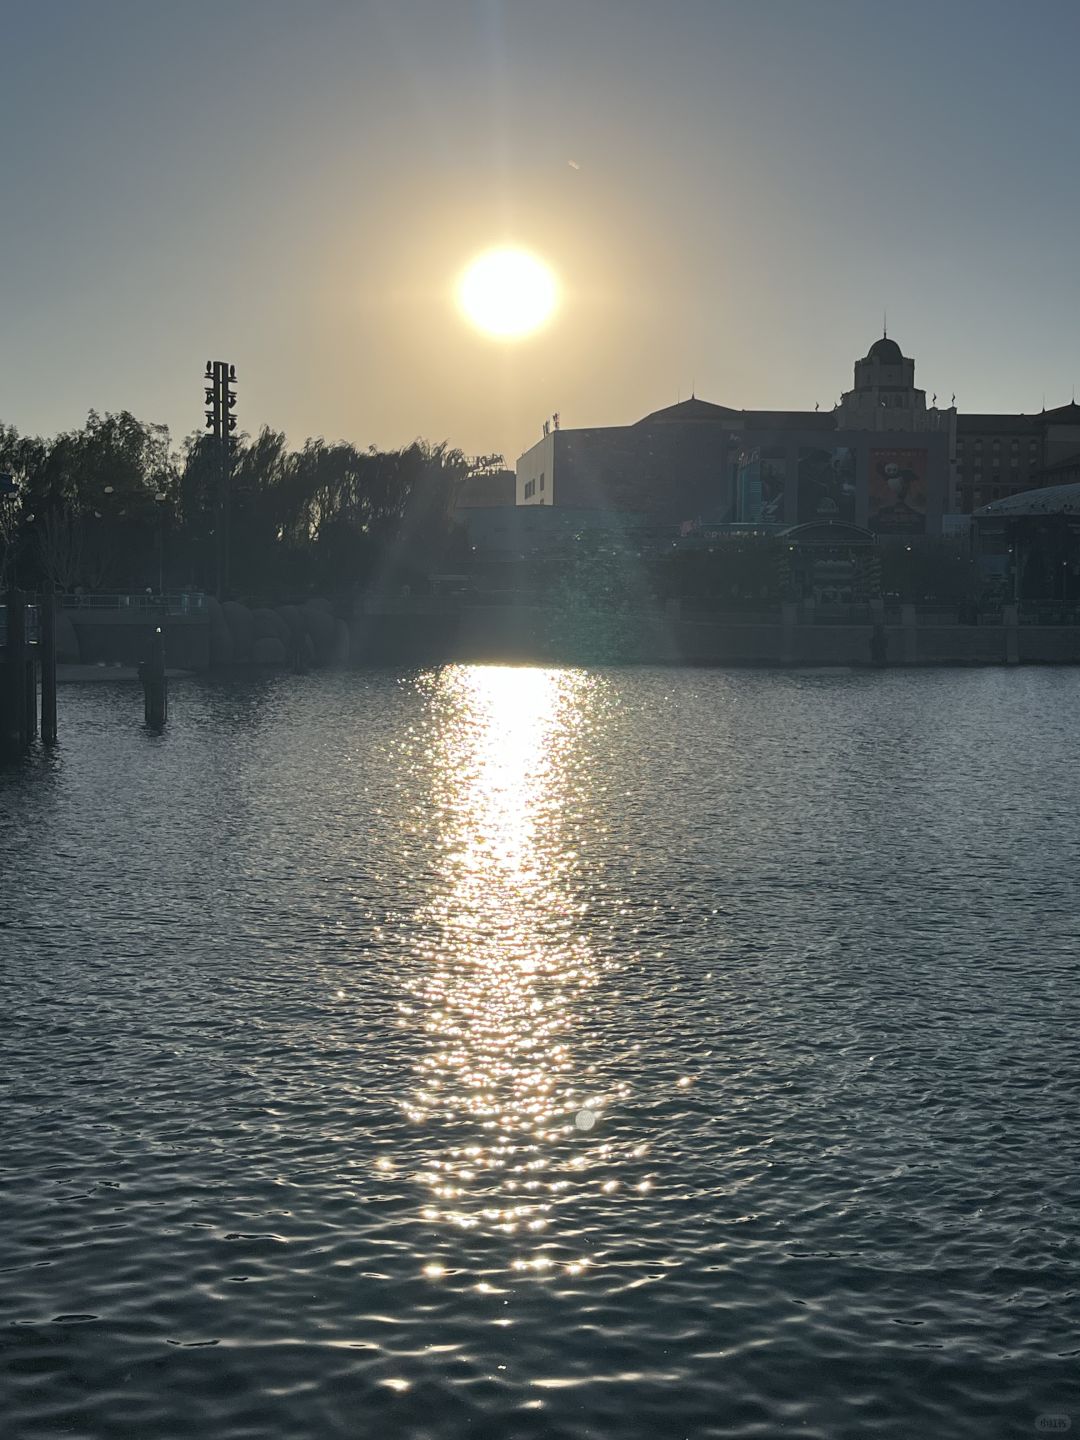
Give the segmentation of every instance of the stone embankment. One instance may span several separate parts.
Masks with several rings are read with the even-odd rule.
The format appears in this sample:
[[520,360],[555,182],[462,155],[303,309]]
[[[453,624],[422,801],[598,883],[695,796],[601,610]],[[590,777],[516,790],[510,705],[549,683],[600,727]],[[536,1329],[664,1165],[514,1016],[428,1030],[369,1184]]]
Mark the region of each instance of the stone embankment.
[[57,615],[58,662],[63,667],[134,666],[143,658],[155,625],[163,626],[169,669],[194,671],[241,666],[305,669],[350,665],[422,665],[446,663],[618,663],[787,666],[1080,664],[1080,627],[1020,625],[1014,607],[1007,607],[1002,622],[976,625],[940,624],[905,605],[900,623],[883,624],[873,624],[810,623],[787,604],[773,615],[690,618],[672,603],[664,610],[558,610],[515,601],[496,605],[474,605],[431,597],[416,597],[409,601],[358,605],[350,622],[338,617],[326,600],[262,608],[210,600],[198,613],[155,616],[151,612],[83,610],[63,611]]
[[251,664],[282,667],[333,666],[349,662],[349,629],[343,620],[335,617],[330,601],[314,599],[303,604],[261,608],[209,599],[204,608],[188,613],[157,614],[151,609],[62,609],[56,617],[57,659],[72,679],[79,667],[135,667],[143,659],[156,626],[165,632],[168,665],[171,670],[203,671],[209,668]]
[[345,622],[335,616],[330,602],[314,599],[299,605],[284,605],[272,608],[250,608],[238,602],[208,601],[209,641],[209,662],[212,667],[249,664],[272,666],[296,665],[330,666],[347,664],[349,659],[349,630]]

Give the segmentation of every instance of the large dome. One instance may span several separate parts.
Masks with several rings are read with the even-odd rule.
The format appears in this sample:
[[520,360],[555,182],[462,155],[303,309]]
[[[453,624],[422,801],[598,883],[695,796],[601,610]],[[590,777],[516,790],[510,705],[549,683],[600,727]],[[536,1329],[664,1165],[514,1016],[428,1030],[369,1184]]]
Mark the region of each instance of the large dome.
[[1071,514],[1080,515],[1080,483],[1066,483],[1022,492],[998,500],[977,509],[973,512],[976,517],[1053,515]]
[[689,422],[722,422],[741,418],[741,412],[693,397],[651,413],[636,423],[643,424]]
[[871,347],[866,358],[887,365],[902,365],[903,358],[899,347],[895,341],[884,337],[875,341]]

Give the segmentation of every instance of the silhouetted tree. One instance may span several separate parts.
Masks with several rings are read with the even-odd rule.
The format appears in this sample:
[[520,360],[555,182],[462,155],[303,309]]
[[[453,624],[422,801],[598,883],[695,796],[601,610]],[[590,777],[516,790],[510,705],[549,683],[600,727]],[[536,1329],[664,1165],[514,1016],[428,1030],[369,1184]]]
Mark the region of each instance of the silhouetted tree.
[[[230,566],[233,593],[258,599],[313,592],[336,593],[380,584],[423,583],[430,571],[461,560],[462,535],[451,519],[457,492],[470,472],[499,461],[494,455],[471,462],[457,449],[418,441],[394,452],[313,438],[291,452],[282,433],[265,427],[254,438],[242,435],[232,455],[230,474]],[[167,533],[165,570],[174,583],[206,589],[213,586],[221,475],[221,454],[214,440],[195,433],[174,450],[165,426],[143,424],[127,411],[103,415],[91,411],[84,427],[45,440],[22,437],[11,427],[0,425],[0,468],[13,472],[18,484],[4,557],[20,546],[30,583],[47,578],[63,585],[139,587],[156,580],[158,543]]]

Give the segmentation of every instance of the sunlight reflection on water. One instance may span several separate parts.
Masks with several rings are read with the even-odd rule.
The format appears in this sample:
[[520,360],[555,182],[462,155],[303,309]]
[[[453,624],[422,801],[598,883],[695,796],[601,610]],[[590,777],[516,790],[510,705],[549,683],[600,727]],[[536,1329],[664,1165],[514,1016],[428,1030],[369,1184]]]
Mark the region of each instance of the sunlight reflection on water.
[[588,1258],[556,1253],[556,1203],[581,1185],[584,1171],[603,1165],[597,1184],[613,1188],[612,1148],[601,1141],[585,1146],[583,1132],[600,1126],[609,1096],[590,1094],[574,1054],[574,1035],[601,971],[579,930],[579,903],[570,884],[576,853],[560,831],[560,806],[572,778],[573,733],[594,682],[578,671],[462,667],[443,671],[432,680],[440,739],[436,768],[441,789],[435,798],[445,859],[445,884],[419,925],[424,966],[408,986],[411,1000],[404,1005],[427,1039],[408,1114],[431,1138],[430,1154],[419,1175],[431,1195],[423,1216],[448,1226],[518,1237],[507,1267],[542,1272],[558,1265],[578,1275]]

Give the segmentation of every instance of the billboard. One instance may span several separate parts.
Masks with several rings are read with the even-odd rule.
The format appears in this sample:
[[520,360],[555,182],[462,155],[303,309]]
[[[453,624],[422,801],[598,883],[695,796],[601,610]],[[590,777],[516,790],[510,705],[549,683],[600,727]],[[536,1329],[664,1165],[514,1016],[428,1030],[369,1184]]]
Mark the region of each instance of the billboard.
[[923,534],[926,528],[928,452],[924,449],[871,449],[869,456],[869,527],[877,533],[907,535]]
[[834,521],[853,524],[855,520],[855,453],[850,447],[800,447],[798,460],[797,515],[799,524],[815,521]]
[[760,452],[756,449],[740,452],[737,460],[736,472],[737,516],[739,521],[747,522],[757,516],[761,503]]
[[765,447],[744,452],[740,455],[737,469],[738,519],[743,522],[763,524],[775,524],[783,521],[786,478],[787,471],[785,453],[781,448]]

